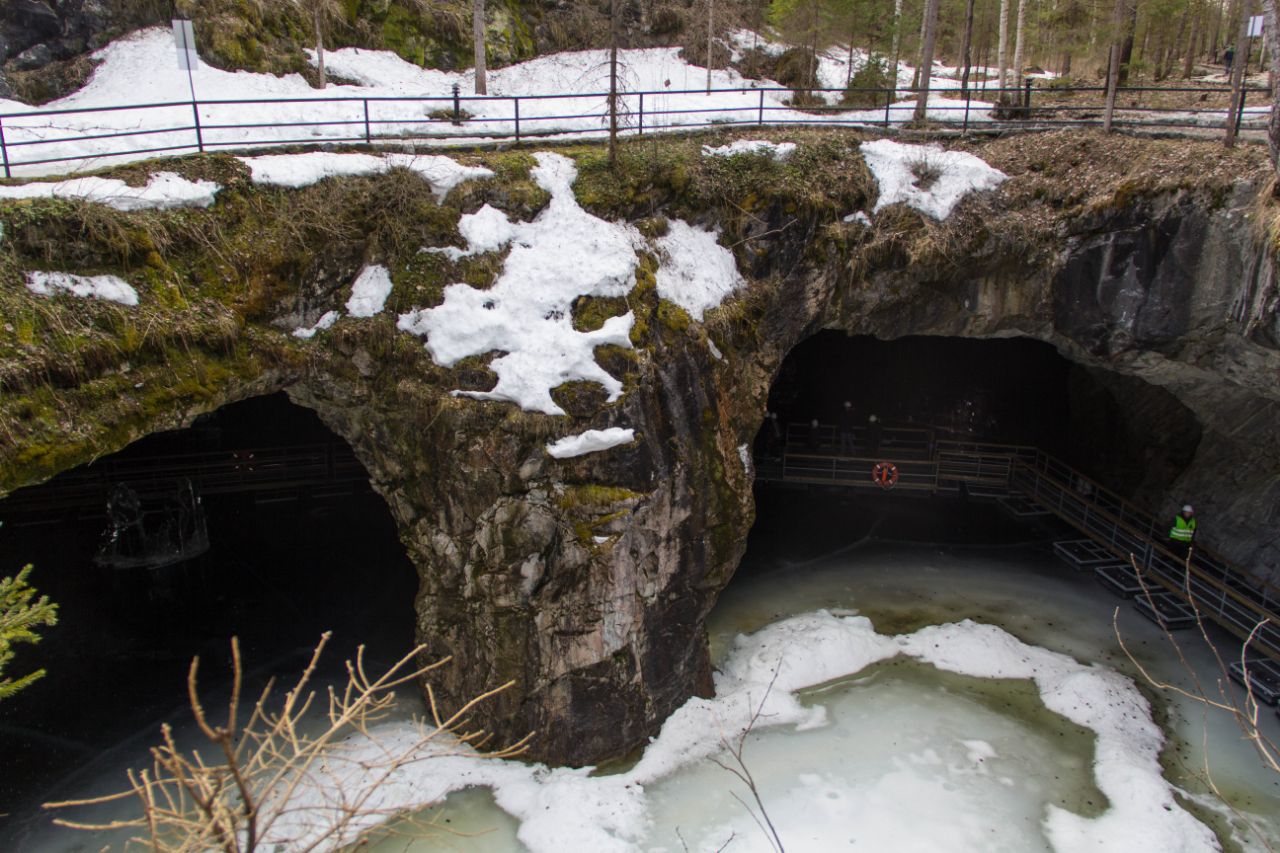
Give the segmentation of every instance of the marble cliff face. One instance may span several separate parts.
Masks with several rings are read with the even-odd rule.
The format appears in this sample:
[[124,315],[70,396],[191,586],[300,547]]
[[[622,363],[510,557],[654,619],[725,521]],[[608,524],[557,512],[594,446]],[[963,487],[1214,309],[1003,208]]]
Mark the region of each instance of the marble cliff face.
[[[99,245],[92,236],[67,251],[68,267],[118,270],[142,292],[138,310],[58,302],[106,339],[131,333],[133,311],[150,309],[174,339],[125,359],[119,346],[47,389],[35,378],[65,360],[36,327],[27,350],[8,356],[6,417],[15,426],[0,449],[0,488],[16,488],[236,399],[284,389],[351,444],[387,503],[421,578],[415,606],[419,639],[456,661],[436,687],[446,706],[511,680],[516,685],[476,712],[475,719],[507,739],[534,732],[533,757],[577,765],[627,753],[691,695],[712,689],[703,622],[742,556],[753,517],[751,448],[771,384],[788,350],[822,328],[874,335],[1026,336],[1046,341],[1094,377],[1091,393],[1108,397],[1151,435],[1171,430],[1189,435],[1191,462],[1168,463],[1155,440],[1133,435],[1134,454],[1148,456],[1128,477],[1131,493],[1163,510],[1192,494],[1217,546],[1264,576],[1280,571],[1280,546],[1271,537],[1280,503],[1280,324],[1270,251],[1255,223],[1264,167],[1256,156],[1196,184],[1103,171],[1083,195],[1056,161],[1040,166],[1013,142],[973,148],[1011,176],[999,189],[969,197],[943,222],[896,204],[862,219],[878,193],[853,140],[815,133],[784,164],[763,153],[709,164],[687,140],[629,152],[619,178],[588,148],[569,153],[579,175],[545,176],[548,158],[506,153],[471,158],[489,172],[440,193],[408,168],[290,191],[263,189],[231,158],[210,158],[224,187],[198,237],[177,221],[124,218],[122,246]],[[455,298],[498,313],[522,291],[505,280],[518,268],[560,283],[597,263],[609,272],[540,307],[521,334],[550,322],[590,356],[571,360],[541,404],[493,398],[514,331],[475,352],[446,354],[418,324]],[[710,234],[740,278],[713,303],[679,303],[670,284],[678,235]],[[13,207],[6,215],[5,298],[27,302],[20,270],[35,267],[49,234],[69,229],[66,209]],[[361,317],[350,309],[350,284],[374,262],[390,270],[386,308]],[[557,459],[547,444],[592,430],[632,433],[602,450]],[[527,257],[539,241],[558,240],[577,227],[590,238],[555,261]],[[305,341],[289,334],[346,305],[345,316]],[[340,217],[319,223],[302,216],[322,201],[343,205]],[[1072,134],[1054,134],[1039,143],[1058,153],[1082,150]],[[1123,139],[1124,154],[1157,157],[1163,143]],[[186,358],[156,355],[174,349],[179,331],[192,340]],[[66,416],[39,408],[51,393]],[[553,348],[553,338],[534,338],[528,349]]]

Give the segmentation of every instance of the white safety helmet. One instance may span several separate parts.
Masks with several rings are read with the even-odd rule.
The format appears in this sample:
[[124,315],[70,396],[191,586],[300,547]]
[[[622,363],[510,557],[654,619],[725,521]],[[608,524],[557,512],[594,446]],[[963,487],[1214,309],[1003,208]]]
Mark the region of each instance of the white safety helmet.
[[874,414],[873,414],[869,416],[869,422],[874,423],[878,420],[876,415]]
[[1182,507],[1182,513],[1194,513],[1193,507],[1189,504]]

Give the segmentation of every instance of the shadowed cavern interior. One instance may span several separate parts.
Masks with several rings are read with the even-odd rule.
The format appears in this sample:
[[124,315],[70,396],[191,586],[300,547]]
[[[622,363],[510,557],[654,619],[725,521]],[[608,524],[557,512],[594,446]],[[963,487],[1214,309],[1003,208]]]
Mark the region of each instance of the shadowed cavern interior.
[[[0,812],[20,813],[95,774],[140,731],[155,742],[161,721],[190,718],[184,702],[186,672],[193,656],[201,657],[201,685],[213,698],[226,693],[230,636],[238,636],[247,673],[246,694],[256,695],[269,676],[291,684],[324,631],[334,632],[319,676],[335,676],[361,643],[375,665],[394,660],[411,648],[417,576],[402,547],[389,512],[345,444],[311,411],[278,394],[229,405],[198,419],[190,428],[150,436],[115,454],[0,501],[0,562],[6,573],[31,562],[32,582],[60,606],[59,621],[38,646],[23,646],[16,661],[20,673],[43,666],[49,673],[14,701],[0,705],[0,748],[6,769],[0,775]],[[116,568],[95,564],[109,523],[103,500],[87,498],[73,485],[84,481],[87,469],[132,470],[136,462],[150,469],[190,474],[205,513],[209,545],[207,552],[167,567]],[[162,486],[135,481],[144,512],[163,517],[177,476]],[[15,820],[0,835],[22,833]]]
[[[784,361],[769,394],[769,407],[794,443],[811,420],[839,428],[844,400],[851,402],[856,424],[864,428],[873,414],[883,427],[932,427],[941,436],[1037,446],[1119,493],[1140,503],[1157,504],[1194,456],[1202,430],[1193,413],[1169,392],[1140,380],[1072,363],[1049,344],[1026,338],[977,339],[912,336],[889,341],[825,329],[795,347]],[[765,444],[763,430],[756,451]]]

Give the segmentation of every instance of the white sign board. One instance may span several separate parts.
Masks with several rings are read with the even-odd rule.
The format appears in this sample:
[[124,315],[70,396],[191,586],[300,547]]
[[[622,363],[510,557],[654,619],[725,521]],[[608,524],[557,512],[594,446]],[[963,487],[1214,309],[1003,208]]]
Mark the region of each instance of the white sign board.
[[1248,37],[1255,38],[1261,36],[1263,31],[1263,23],[1264,19],[1261,14],[1256,16],[1251,16],[1249,20],[1247,33]]
[[181,70],[193,71],[198,69],[199,62],[196,47],[193,24],[188,20],[173,20],[172,25],[177,51],[178,65]]

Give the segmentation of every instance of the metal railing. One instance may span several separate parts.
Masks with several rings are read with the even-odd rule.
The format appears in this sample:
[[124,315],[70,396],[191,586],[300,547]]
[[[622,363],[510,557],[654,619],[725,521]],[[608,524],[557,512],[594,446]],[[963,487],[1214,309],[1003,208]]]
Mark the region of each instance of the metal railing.
[[[838,428],[820,424],[816,431],[806,424],[792,424],[787,433],[810,446],[798,452],[785,450],[777,461],[762,459],[756,465],[759,480],[880,490],[870,474],[877,461],[892,460],[901,475],[896,488],[911,491],[949,492],[989,490],[1021,493],[1113,552],[1120,561],[1132,559],[1152,587],[1162,589],[1194,603],[1200,613],[1244,640],[1252,635],[1255,648],[1280,661],[1280,587],[1256,579],[1211,548],[1196,544],[1189,563],[1167,548],[1169,520],[1142,509],[1061,461],[1035,447],[968,440],[935,438],[927,429],[929,453],[887,451],[874,456],[847,456],[840,453]],[[817,436],[818,446],[815,450],[809,436]],[[886,428],[886,436],[898,431]],[[865,434],[859,427],[858,440]]]
[[[563,137],[598,137],[608,133],[608,92],[504,96],[333,96],[300,98],[213,99],[0,113],[0,165],[6,178],[45,171],[58,164],[120,161],[165,154],[296,146],[430,143],[439,144]],[[735,89],[642,91],[619,94],[620,124],[625,135],[714,127],[815,125],[885,127],[913,120],[915,91],[910,89],[859,89],[852,93],[863,106],[841,105],[845,89],[814,89],[797,105],[793,91],[772,86]],[[1102,126],[1103,90],[1097,87],[1034,86],[1029,80],[1023,86],[932,90],[928,110],[930,122],[966,131],[978,127],[998,129]],[[1225,87],[1128,87],[1121,90],[1113,126],[1171,131],[1224,127],[1229,117],[1246,130],[1265,129],[1270,109],[1269,91],[1247,86],[1233,105]],[[1184,95],[1193,106],[1173,109],[1150,101]]]
[[1254,579],[1212,548],[1198,544],[1192,550],[1189,562],[1166,547],[1170,522],[1137,507],[1074,469],[1046,454],[1037,452],[1034,461],[1021,456],[1014,460],[1011,485],[1126,560],[1131,557],[1144,577],[1184,599],[1191,597],[1200,612],[1244,640],[1252,634],[1256,647],[1280,661],[1280,587]]
[[191,479],[203,495],[289,490],[321,484],[344,485],[368,483],[368,475],[347,445],[331,443],[288,447],[268,447],[104,460],[64,473],[42,485],[19,489],[0,501],[0,512],[24,514],[82,508],[103,508],[115,483],[125,483],[142,497],[168,494],[181,479]]

